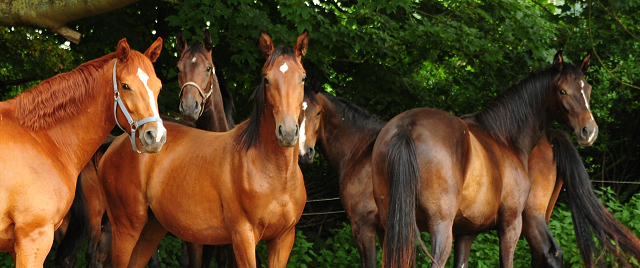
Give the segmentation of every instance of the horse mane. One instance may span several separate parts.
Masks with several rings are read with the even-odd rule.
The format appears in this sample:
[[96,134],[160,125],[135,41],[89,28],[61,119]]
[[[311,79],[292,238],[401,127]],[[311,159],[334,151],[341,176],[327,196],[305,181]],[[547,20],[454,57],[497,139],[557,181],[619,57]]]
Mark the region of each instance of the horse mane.
[[233,101],[233,97],[229,89],[227,81],[225,76],[221,68],[216,68],[216,75],[218,79],[218,82],[222,98],[225,115],[228,125],[229,129],[233,129],[235,126],[233,119],[235,112],[235,106]]
[[543,114],[548,105],[547,101],[549,96],[549,91],[557,86],[562,81],[563,77],[575,77],[581,75],[581,70],[577,67],[569,63],[564,63],[560,72],[553,66],[531,74],[506,90],[493,99],[481,110],[475,114],[478,123],[486,129],[494,139],[506,145],[511,144],[518,144],[519,136],[529,128],[536,122],[535,114]]
[[47,128],[76,114],[84,104],[84,100],[90,95],[95,93],[94,84],[102,76],[105,65],[110,61],[116,57],[115,52],[102,57],[82,64],[75,69],[69,72],[57,75],[43,81],[39,84],[15,97],[17,107],[16,114],[22,125],[35,131]]
[[352,128],[370,134],[375,139],[384,125],[382,121],[375,116],[370,114],[368,111],[354,104],[343,98],[334,96],[326,92],[322,91],[321,93],[335,106],[339,117],[344,120],[344,123]]
[[262,70],[262,78],[261,85],[255,89],[250,99],[254,100],[255,103],[254,108],[246,127],[241,132],[236,141],[236,145],[246,150],[250,149],[253,146],[260,140],[259,131],[261,119],[265,113],[264,109],[265,105],[264,86],[265,88],[264,79],[264,74],[269,67],[271,67],[279,56],[288,56],[294,59],[296,58],[292,48],[287,46],[280,46],[274,50],[274,51],[267,60]]

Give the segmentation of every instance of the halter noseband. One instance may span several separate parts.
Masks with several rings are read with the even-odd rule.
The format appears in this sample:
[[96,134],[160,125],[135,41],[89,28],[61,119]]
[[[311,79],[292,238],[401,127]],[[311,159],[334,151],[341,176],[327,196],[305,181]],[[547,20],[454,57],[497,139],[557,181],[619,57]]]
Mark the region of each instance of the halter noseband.
[[147,123],[154,122],[162,123],[162,119],[154,116],[143,119],[138,121],[134,121],[127,110],[120,97],[118,89],[118,85],[116,79],[116,70],[117,58],[114,63],[113,72],[114,98],[114,115],[116,123],[120,129],[126,133],[127,132],[119,123],[117,117],[117,107],[120,106],[120,109],[126,118],[131,129],[131,133],[129,135],[132,145],[134,151],[140,154],[145,153],[144,149],[143,147],[143,151],[139,151],[135,143],[135,133],[137,128]]
[[180,99],[182,96],[182,94],[185,87],[189,85],[194,86],[198,91],[200,95],[203,99],[201,103],[201,107],[200,112],[198,116],[199,118],[203,113],[204,109],[204,105],[207,99],[209,98],[213,91],[213,84],[214,80],[217,84],[218,82],[215,76],[215,70],[213,66],[210,72],[210,78],[211,76],[209,83],[210,83],[210,87],[208,93],[205,94],[204,92],[195,82],[189,81],[182,85],[179,95]]

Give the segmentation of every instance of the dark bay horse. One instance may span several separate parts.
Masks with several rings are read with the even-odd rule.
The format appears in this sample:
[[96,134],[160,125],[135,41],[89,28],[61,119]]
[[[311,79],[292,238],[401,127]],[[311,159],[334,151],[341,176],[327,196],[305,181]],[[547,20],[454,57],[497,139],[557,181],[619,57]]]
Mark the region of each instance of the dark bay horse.
[[361,259],[362,267],[373,268],[377,266],[377,255],[375,239],[376,233],[381,239],[384,234],[373,195],[373,186],[371,182],[371,154],[375,140],[384,123],[361,108],[341,98],[335,97],[323,91],[319,91],[315,85],[305,90],[305,101],[303,105],[303,119],[299,141],[299,162],[304,163],[312,163],[315,153],[314,148],[317,142],[319,150],[325,155],[332,168],[338,175],[340,179],[340,196],[343,206],[351,221],[351,228]]
[[[166,138],[166,132],[158,116],[156,100],[162,84],[156,76],[152,64],[158,57],[162,47],[162,39],[158,38],[144,54],[130,49],[125,39],[120,41],[115,52],[81,65],[74,70],[48,79],[31,89],[6,102],[0,102],[0,159],[0,179],[3,201],[0,206],[3,212],[0,224],[0,250],[10,252],[16,263],[16,267],[41,267],[52,245],[55,231],[60,225],[72,202],[78,175],[116,123],[125,127],[136,147],[148,152],[159,152]],[[134,132],[139,134],[135,140]]]
[[[304,163],[312,163],[315,152],[313,147],[318,146],[340,178],[340,195],[343,206],[351,221],[352,232],[361,258],[362,267],[377,267],[375,235],[382,239],[384,234],[373,195],[373,186],[371,180],[371,152],[377,136],[384,124],[365,110],[341,98],[333,96],[315,87],[305,90],[305,102],[303,106],[303,120],[299,146],[299,162]],[[550,264],[562,264],[562,253],[548,229],[548,221],[562,184],[556,180],[556,171],[552,148],[546,137],[541,138],[529,157],[529,172],[532,185],[525,209],[524,226],[523,233],[531,245],[533,259],[540,259],[537,264],[543,263],[544,258]],[[468,267],[469,249],[475,235],[466,240],[464,235],[455,238],[455,267]],[[539,264],[532,267],[544,267]]]
[[267,33],[260,33],[260,47],[267,60],[262,71],[263,81],[254,94],[256,106],[250,119],[228,132],[220,133],[208,132],[168,122],[165,126],[168,132],[168,142],[160,153],[153,156],[129,154],[125,149],[125,137],[118,137],[105,154],[98,168],[100,181],[108,202],[108,213],[112,226],[112,254],[114,267],[143,267],[164,235],[169,232],[184,240],[199,244],[232,244],[239,267],[256,267],[255,247],[260,240],[267,240],[269,267],[285,267],[295,238],[294,228],[300,217],[306,200],[304,182],[297,161],[298,119],[303,101],[305,73],[301,60],[307,49],[308,32],[304,31],[297,39],[294,47],[274,47]]
[[410,110],[395,117],[382,129],[374,146],[372,158],[374,195],[386,232],[383,247],[384,267],[405,267],[413,264],[415,234],[418,229],[431,232],[432,254],[436,261],[432,266],[444,266],[451,249],[453,234],[472,234],[495,228],[500,238],[500,262],[502,267],[512,267],[514,250],[522,229],[522,215],[531,185],[529,180],[527,163],[531,152],[553,121],[558,121],[574,129],[579,143],[584,146],[593,143],[597,135],[597,126],[590,111],[588,103],[591,87],[584,79],[583,73],[589,65],[589,56],[585,57],[579,67],[564,62],[560,52],[554,58],[553,66],[537,73],[532,74],[501,94],[477,114],[461,119],[439,110],[426,108]]

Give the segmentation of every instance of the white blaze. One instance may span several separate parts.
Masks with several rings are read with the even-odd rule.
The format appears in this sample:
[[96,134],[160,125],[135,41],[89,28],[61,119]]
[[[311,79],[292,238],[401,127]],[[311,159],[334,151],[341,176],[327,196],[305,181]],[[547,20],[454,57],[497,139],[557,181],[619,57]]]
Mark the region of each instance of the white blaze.
[[[155,105],[155,98],[152,91],[150,89],[148,85],[148,81],[149,77],[146,73],[139,68],[138,69],[137,75],[142,82],[146,89],[149,97],[149,100],[150,106],[154,114],[154,116],[159,118],[159,113],[156,106]],[[157,122],[158,126],[156,138],[156,142],[159,142],[162,138],[164,134],[165,129],[161,122]]]
[[283,74],[288,70],[288,67],[286,63],[284,63],[279,69]]
[[[300,155],[305,155],[306,151],[304,149],[304,143],[306,139],[305,132],[305,126],[306,116],[304,116],[300,127],[299,144],[299,149]],[[302,106],[303,114],[307,107],[307,103],[303,101]]]

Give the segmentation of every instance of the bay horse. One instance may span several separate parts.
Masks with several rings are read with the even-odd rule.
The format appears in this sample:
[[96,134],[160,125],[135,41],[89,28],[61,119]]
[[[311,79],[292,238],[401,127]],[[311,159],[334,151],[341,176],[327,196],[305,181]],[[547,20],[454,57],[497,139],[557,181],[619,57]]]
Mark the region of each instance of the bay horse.
[[184,240],[198,244],[232,244],[239,267],[256,267],[255,247],[260,240],[267,240],[269,267],[285,267],[295,238],[295,225],[299,220],[306,201],[304,182],[297,161],[296,145],[299,132],[298,120],[303,102],[305,73],[301,60],[307,49],[308,35],[306,29],[297,39],[293,48],[282,46],[274,49],[270,36],[263,32],[259,36],[260,49],[267,60],[262,71],[262,84],[254,91],[255,104],[254,111],[250,118],[228,132],[220,133],[208,132],[167,122],[168,140],[162,151],[154,156],[130,154],[125,148],[125,137],[120,137],[115,140],[99,164],[99,178],[108,203],[107,210],[112,226],[112,254],[114,267],[143,267],[164,235],[169,232]]
[[[341,98],[332,96],[310,83],[310,87],[305,92],[305,101],[303,105],[303,121],[299,144],[299,163],[312,163],[315,154],[314,147],[318,146],[340,178],[340,197],[346,212],[351,220],[352,233],[361,257],[362,267],[376,267],[375,234],[382,240],[384,236],[372,191],[370,159],[372,147],[383,123],[363,109]],[[574,181],[567,190],[572,196],[571,200],[580,200],[579,203],[590,203],[590,209],[579,209],[581,206],[571,206],[575,222],[587,223],[591,229],[603,231],[598,235],[602,245],[612,245],[606,241],[617,241],[622,248],[638,259],[639,254],[637,238],[614,218],[602,205],[596,205],[599,201],[590,188],[589,178],[580,158],[561,148],[572,148],[572,144],[561,131],[548,129],[532,151],[528,159],[529,175],[531,186],[523,213],[523,233],[530,246],[532,257],[532,267],[562,267],[563,254],[551,233],[548,226],[550,216],[563,184],[562,177],[569,178]],[[455,236],[455,252],[454,267],[469,267],[468,262],[471,243],[477,234]],[[557,174],[554,156],[554,147],[559,152],[572,157],[560,156],[565,167],[560,169],[564,174]],[[576,224],[576,231],[579,242],[591,237],[590,233],[586,233]],[[592,262],[593,256],[588,251],[580,250],[585,264]],[[564,143],[563,147],[559,145],[551,146],[551,142]],[[611,252],[620,253],[613,248],[609,248]],[[578,245],[588,245],[589,240]]]
[[463,235],[477,233],[490,229],[497,229],[500,240],[500,267],[512,267],[515,247],[522,230],[522,215],[531,186],[527,166],[529,155],[554,120],[573,128],[579,144],[586,146],[591,145],[597,137],[597,126],[589,108],[590,85],[585,81],[583,73],[588,68],[590,55],[586,56],[578,67],[565,62],[560,51],[554,57],[553,65],[544,70],[530,75],[502,93],[478,113],[461,119],[441,110],[426,108],[413,109],[396,116],[383,127],[375,143],[372,156],[374,197],[386,232],[383,247],[383,267],[405,267],[413,264],[415,233],[420,229],[431,233],[432,254],[435,260],[431,267],[443,267],[450,253],[454,233]]
[[[41,267],[52,245],[55,232],[71,205],[76,186],[77,176],[99,146],[115,125],[124,125],[131,138],[135,151],[140,145],[143,151],[151,153],[160,151],[166,139],[166,132],[158,116],[156,100],[162,84],[156,76],[152,64],[158,57],[162,47],[162,39],[158,38],[144,54],[130,49],[125,38],[119,42],[115,52],[83,64],[73,71],[55,76],[24,92],[13,99],[0,104],[0,162],[0,186],[4,200],[0,205],[2,216],[0,223],[0,250],[10,252],[17,267]],[[137,131],[139,140],[134,136]]]

